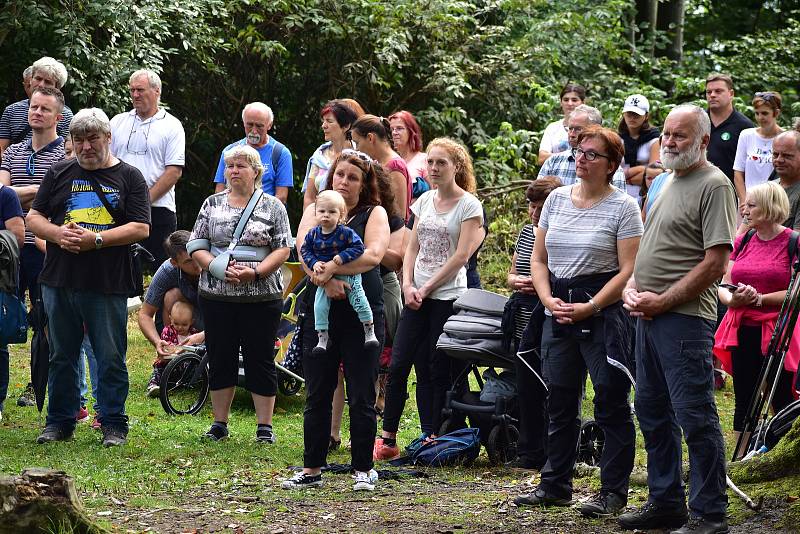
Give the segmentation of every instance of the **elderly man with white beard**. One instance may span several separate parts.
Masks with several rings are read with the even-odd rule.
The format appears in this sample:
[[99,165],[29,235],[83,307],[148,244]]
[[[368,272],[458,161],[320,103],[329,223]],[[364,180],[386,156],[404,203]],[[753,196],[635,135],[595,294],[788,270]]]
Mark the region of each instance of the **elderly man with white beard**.
[[[623,292],[625,307],[639,319],[636,329],[636,414],[644,437],[647,456],[649,498],[640,509],[620,516],[617,521],[626,529],[678,528],[673,534],[705,533],[727,533],[726,508],[725,449],[713,393],[712,343],[716,318],[717,282],[724,273],[732,247],[736,214],[735,195],[730,181],[725,174],[706,160],[705,154],[710,134],[710,122],[707,114],[698,106],[682,105],[672,110],[663,125],[661,162],[673,172],[648,216],[632,276]],[[681,430],[687,442],[690,466],[688,515],[681,469]]]

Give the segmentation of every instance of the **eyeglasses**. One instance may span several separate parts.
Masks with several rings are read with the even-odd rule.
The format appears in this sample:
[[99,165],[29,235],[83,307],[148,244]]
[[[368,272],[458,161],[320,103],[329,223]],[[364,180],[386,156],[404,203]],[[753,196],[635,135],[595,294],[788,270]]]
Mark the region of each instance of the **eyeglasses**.
[[146,130],[143,131],[144,139],[144,150],[132,150],[130,144],[131,146],[131,139],[134,133],[136,133],[136,123],[138,119],[138,115],[135,115],[132,124],[130,133],[127,141],[126,148],[127,153],[137,155],[143,155],[147,154],[149,145],[148,143],[149,131],[152,125],[153,121],[152,119],[148,122]]
[[340,154],[348,156],[353,156],[366,163],[370,165],[375,162],[370,156],[363,152],[357,150],[351,149],[344,149]]
[[765,101],[770,101],[776,98],[776,94],[774,92],[768,91],[766,92],[756,92],[754,96],[757,98],[761,98]]
[[577,160],[581,155],[588,161],[593,161],[600,157],[611,160],[608,155],[598,153],[590,150],[586,151],[578,147],[572,149],[573,158]]
[[565,128],[568,132],[572,132],[579,133],[584,130],[584,126],[568,126]]
[[398,126],[390,128],[392,133],[398,132],[401,132],[406,131],[406,128],[403,126]]

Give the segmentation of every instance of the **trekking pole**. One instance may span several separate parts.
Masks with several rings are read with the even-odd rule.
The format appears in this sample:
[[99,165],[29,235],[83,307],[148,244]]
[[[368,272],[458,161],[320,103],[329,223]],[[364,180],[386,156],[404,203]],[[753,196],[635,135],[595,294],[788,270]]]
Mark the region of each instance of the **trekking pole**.
[[[743,427],[734,449],[732,461],[737,461],[737,453],[740,449],[745,438],[758,429],[758,434],[751,441],[754,450],[758,446],[758,437],[764,432],[771,402],[777,387],[777,382],[800,311],[800,277],[798,273],[800,269],[800,262],[795,262],[790,282],[776,321],[776,325],[769,343],[765,360],[761,368],[757,381],[758,386],[754,390],[748,405],[747,413]],[[773,378],[767,395],[767,386],[773,374]],[[749,443],[745,455],[750,451]],[[762,422],[759,430],[758,422]]]

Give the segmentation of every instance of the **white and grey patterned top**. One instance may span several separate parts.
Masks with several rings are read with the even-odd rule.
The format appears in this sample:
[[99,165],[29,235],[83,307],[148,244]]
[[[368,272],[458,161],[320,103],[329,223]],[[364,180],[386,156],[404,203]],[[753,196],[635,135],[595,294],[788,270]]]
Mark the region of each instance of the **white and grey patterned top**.
[[[282,203],[271,195],[262,195],[243,231],[238,244],[255,247],[267,247],[270,252],[280,248],[290,247],[291,234],[287,213]],[[208,239],[213,247],[224,249],[229,245],[235,229],[244,208],[233,207],[228,202],[229,189],[206,198],[201,207],[190,239]],[[280,268],[257,281],[235,285],[217,279],[204,270],[201,275],[199,286],[200,295],[208,299],[247,302],[255,302],[281,299],[283,289]],[[258,262],[240,261],[242,265],[255,268]]]
[[619,269],[617,249],[617,241],[643,235],[643,225],[636,201],[625,193],[616,188],[605,198],[590,208],[577,209],[570,198],[574,185],[559,187],[550,194],[544,204],[539,223],[539,227],[547,230],[545,244],[548,256],[548,268],[557,278],[568,278],[583,275],[611,272]]

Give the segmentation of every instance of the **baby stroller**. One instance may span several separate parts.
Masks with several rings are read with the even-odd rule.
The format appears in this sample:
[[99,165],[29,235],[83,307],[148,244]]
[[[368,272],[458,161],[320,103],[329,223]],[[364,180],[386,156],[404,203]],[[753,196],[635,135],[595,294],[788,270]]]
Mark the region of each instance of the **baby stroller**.
[[[208,367],[208,357],[205,345],[196,346],[180,346],[178,352],[169,362],[162,373],[159,396],[163,408],[170,415],[197,414],[203,407],[209,394]],[[288,369],[284,366],[287,351],[295,331],[295,325],[297,321],[296,306],[298,296],[305,288],[305,276],[298,262],[287,262],[282,265],[282,272],[284,283],[284,306],[277,333],[274,349],[278,383],[278,389],[283,395],[292,396],[299,392],[304,382],[303,377],[294,370]],[[238,386],[244,386],[244,371],[241,353],[239,357]]]
[[[468,417],[471,426],[479,428],[479,435],[491,463],[496,465],[516,458],[519,435],[519,408],[517,404],[515,366],[516,355],[503,347],[502,316],[508,297],[480,289],[470,289],[454,302],[455,314],[449,318],[437,343],[437,347],[453,358],[468,363],[454,381],[452,389],[447,392],[439,436],[463,427]],[[582,423],[578,448],[578,461],[595,466],[601,455],[604,438],[602,430],[593,420],[587,420]],[[470,391],[469,375],[474,375],[480,391]],[[481,366],[489,368],[481,375],[480,370]]]

